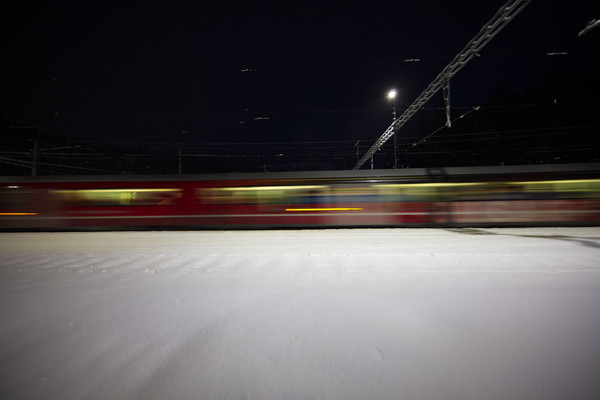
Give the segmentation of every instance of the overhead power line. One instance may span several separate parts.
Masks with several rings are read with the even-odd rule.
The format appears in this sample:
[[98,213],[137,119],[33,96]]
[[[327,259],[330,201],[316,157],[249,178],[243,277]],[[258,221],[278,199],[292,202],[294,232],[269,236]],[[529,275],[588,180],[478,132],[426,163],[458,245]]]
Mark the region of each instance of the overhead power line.
[[[448,123],[444,125],[435,130],[431,133],[417,142],[414,142],[411,147],[414,147],[420,144],[425,142],[431,137],[438,132],[447,127],[448,127]],[[456,118],[452,121],[454,122],[463,118],[472,112],[475,111],[479,110],[479,106],[475,106],[477,107],[474,107],[470,110]]]
[[596,27],[600,26],[600,19],[592,19],[586,26],[586,27],[579,32],[578,35],[580,37],[592,29],[596,28]]
[[[442,71],[434,80],[406,110],[406,111],[389,126],[380,137],[358,162],[353,169],[357,170],[380,149],[383,144],[415,114],[421,109],[426,102],[430,100],[433,95],[443,88],[449,88],[449,80],[465,65],[494,37],[532,0],[508,0],[492,18],[465,47]],[[449,101],[445,104],[449,109]]]

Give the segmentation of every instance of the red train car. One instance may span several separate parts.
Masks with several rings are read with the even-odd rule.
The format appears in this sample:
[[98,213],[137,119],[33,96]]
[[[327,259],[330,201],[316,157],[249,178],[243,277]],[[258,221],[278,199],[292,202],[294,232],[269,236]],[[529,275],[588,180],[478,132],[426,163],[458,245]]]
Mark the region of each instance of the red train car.
[[328,171],[281,173],[172,176],[110,176],[0,177],[0,229],[128,229],[141,227],[164,228],[231,228],[340,227],[364,226],[377,227],[414,226],[600,225],[600,164],[563,164],[553,165],[427,169]]

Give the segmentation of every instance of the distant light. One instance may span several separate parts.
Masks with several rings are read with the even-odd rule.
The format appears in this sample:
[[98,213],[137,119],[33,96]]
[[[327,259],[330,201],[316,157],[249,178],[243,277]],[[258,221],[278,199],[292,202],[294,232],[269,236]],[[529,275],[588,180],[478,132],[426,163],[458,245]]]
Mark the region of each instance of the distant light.
[[393,89],[389,91],[387,95],[388,99],[394,99],[396,97],[397,93],[396,89]]

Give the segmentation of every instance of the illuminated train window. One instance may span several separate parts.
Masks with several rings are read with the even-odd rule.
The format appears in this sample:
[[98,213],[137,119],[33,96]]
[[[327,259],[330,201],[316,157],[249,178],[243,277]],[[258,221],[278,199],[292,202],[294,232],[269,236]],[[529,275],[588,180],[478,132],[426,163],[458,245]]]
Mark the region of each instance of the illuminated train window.
[[540,194],[553,195],[557,197],[596,198],[600,198],[600,180],[594,179],[581,179],[579,180],[565,180],[543,181],[517,182],[523,187],[524,192],[532,194]]
[[442,201],[495,200],[521,198],[525,199],[552,198],[600,198],[600,180],[583,179],[581,180],[518,181],[510,182],[476,182],[454,183],[429,183],[407,184],[388,184],[374,185],[387,200],[392,199],[396,201]]
[[332,189],[330,201],[336,203],[372,203],[381,201],[381,193],[376,187],[355,185],[339,185]]
[[210,204],[281,204],[285,203],[289,204],[296,203],[308,202],[318,196],[322,196],[327,193],[329,187],[325,185],[300,185],[296,186],[250,186],[230,187],[208,188],[196,189],[196,197],[202,202]]
[[118,189],[86,189],[64,190],[53,190],[51,193],[59,200],[67,203],[72,206],[91,207],[113,206],[168,205],[174,205],[182,196],[182,189],[166,188],[120,188]]
[[468,182],[466,183],[430,183],[386,184],[379,184],[374,186],[387,201],[447,201],[457,196],[476,196],[482,193],[486,193],[486,184],[478,182]]

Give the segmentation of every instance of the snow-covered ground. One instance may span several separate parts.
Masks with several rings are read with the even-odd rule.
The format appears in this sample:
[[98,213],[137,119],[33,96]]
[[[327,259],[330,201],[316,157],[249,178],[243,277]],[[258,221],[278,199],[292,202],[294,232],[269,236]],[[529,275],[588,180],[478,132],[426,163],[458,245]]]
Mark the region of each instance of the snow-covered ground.
[[514,399],[600,399],[600,228],[585,228],[459,229],[390,229],[255,231],[29,233],[0,233],[0,399]]

